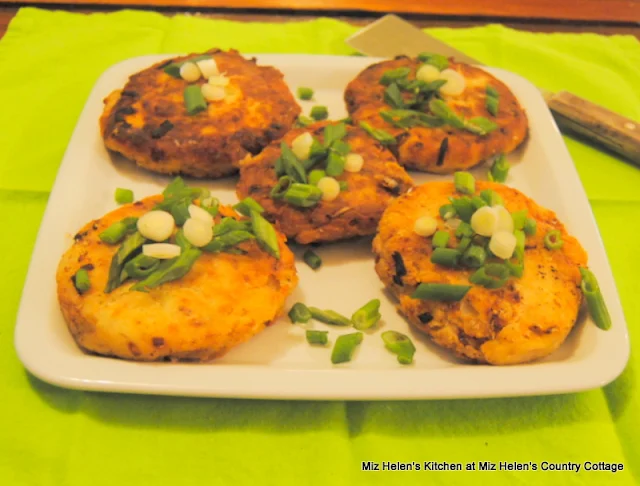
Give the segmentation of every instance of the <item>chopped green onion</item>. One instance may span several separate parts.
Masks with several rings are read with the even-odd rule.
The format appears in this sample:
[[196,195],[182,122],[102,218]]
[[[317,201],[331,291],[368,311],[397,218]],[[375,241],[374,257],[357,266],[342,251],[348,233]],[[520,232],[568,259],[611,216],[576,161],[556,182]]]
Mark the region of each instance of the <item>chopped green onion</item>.
[[251,231],[251,225],[250,221],[239,221],[232,217],[224,217],[219,223],[214,226],[213,231],[214,236],[220,236],[227,233],[234,231]]
[[324,345],[328,344],[328,331],[306,330],[306,339],[309,344],[316,345]]
[[207,103],[202,93],[200,86],[196,84],[186,86],[184,93],[184,102],[186,110],[189,115],[194,115],[198,113],[207,109]]
[[581,287],[591,316],[598,327],[604,330],[610,329],[612,324],[610,315],[607,308],[596,278],[594,274],[587,268],[581,267],[580,270],[582,276]]
[[401,67],[394,69],[385,71],[381,77],[379,82],[384,85],[388,85],[397,80],[407,77],[411,70],[410,68],[406,67]]
[[489,189],[480,192],[480,196],[486,201],[487,205],[492,206],[501,205],[505,204],[502,198],[496,191]]
[[514,231],[514,235],[516,238],[516,244],[515,251],[520,253],[524,256],[525,247],[525,243],[526,239],[524,231],[520,230],[516,230]]
[[445,69],[449,66],[449,62],[446,56],[438,54],[429,53],[423,52],[425,53],[420,53],[417,57],[421,62],[435,66],[439,70],[441,71]]
[[[236,229],[224,232],[224,233],[214,237],[211,242],[201,248],[204,252],[215,253],[228,251],[244,241],[250,240],[256,238],[253,234],[246,230],[244,226],[241,227],[244,229]],[[232,220],[234,218],[226,218]],[[214,229],[218,228],[218,224]]]
[[327,176],[336,177],[341,175],[344,171],[345,162],[345,158],[341,155],[331,150],[328,156],[325,170]]
[[308,307],[309,311],[310,311],[313,318],[321,322],[328,324],[340,326],[351,326],[352,324],[350,320],[344,316],[334,311],[330,310],[322,310],[318,308],[314,307]]
[[182,200],[175,204],[170,208],[170,212],[174,219],[177,225],[181,226],[190,218],[190,214],[188,208],[189,204],[188,200]]
[[460,252],[455,249],[445,248],[435,248],[431,256],[430,261],[435,264],[436,264],[450,268],[456,268],[458,265],[459,259],[461,255]]
[[381,336],[386,348],[397,356],[398,362],[402,364],[411,364],[413,361],[413,357],[415,353],[416,349],[410,338],[404,334],[391,330],[382,333]]
[[290,310],[288,316],[292,323],[305,323],[309,321],[312,317],[311,313],[306,305],[300,302],[294,304]]
[[249,217],[251,212],[251,211],[255,211],[259,213],[264,213],[264,208],[260,204],[251,197],[247,197],[232,207],[237,212],[245,216]]
[[276,259],[280,259],[280,253],[277,235],[272,225],[258,212],[251,209],[250,214],[252,229],[260,246]]
[[462,171],[454,172],[454,183],[455,187],[458,192],[463,194],[472,195],[475,191],[475,179],[471,173]]
[[487,97],[486,100],[486,106],[487,110],[491,115],[496,116],[497,116],[499,108],[499,102],[498,98],[491,97]]
[[314,94],[314,93],[313,89],[306,87],[298,87],[297,92],[298,98],[302,100],[311,100]]
[[458,115],[443,101],[439,99],[433,98],[429,103],[429,108],[432,113],[437,117],[444,121],[445,123],[450,125],[455,128],[464,129],[466,128],[466,124],[464,120]]
[[475,234],[470,224],[463,221],[458,226],[455,231],[455,236],[458,238],[467,237],[471,237]]
[[459,285],[440,283],[421,283],[418,286],[411,296],[411,297],[415,299],[448,302],[456,302],[461,300],[471,288],[471,286],[465,285]]
[[562,239],[562,233],[558,230],[551,230],[545,235],[544,240],[544,244],[547,249],[552,250],[556,250],[562,248],[564,243]]
[[293,178],[289,176],[285,175],[285,176],[280,177],[278,181],[275,186],[271,189],[270,193],[271,199],[279,199],[283,198],[286,192],[295,182]]
[[363,332],[356,332],[354,333],[346,334],[339,336],[334,345],[331,356],[331,363],[336,364],[352,361],[351,360],[356,349],[362,341],[363,337]]
[[434,116],[414,110],[402,109],[395,109],[391,110],[384,110],[379,112],[380,117],[387,122],[399,128],[410,128],[416,126],[423,126],[431,128],[437,127],[443,125],[443,121]]
[[120,276],[124,265],[131,255],[141,248],[143,244],[147,241],[140,233],[136,231],[125,239],[120,247],[113,256],[111,261],[107,283],[104,292],[109,293],[119,286],[120,282]]
[[[306,172],[304,168],[289,146],[285,142],[281,142],[280,149],[281,147],[281,156],[279,160],[285,173],[298,182],[302,183],[306,183],[307,179],[306,176]],[[275,173],[278,173],[277,168]]]
[[442,206],[439,208],[439,213],[441,217],[443,220],[447,220],[452,218],[456,215],[456,211],[453,205],[451,204],[447,204]]
[[486,88],[486,92],[487,96],[497,98],[499,97],[499,94],[497,90],[493,87],[489,85]]
[[323,147],[328,148],[333,146],[335,142],[340,141],[345,137],[347,133],[346,124],[342,122],[338,123],[326,125],[323,131]]
[[450,198],[450,201],[454,208],[459,218],[463,221],[468,223],[476,209],[473,204],[471,199],[467,196],[463,196],[459,198]]
[[474,196],[470,199],[472,204],[476,210],[487,205],[486,201],[479,196]]
[[404,109],[405,105],[401,91],[396,83],[391,83],[385,90],[383,96],[385,102],[393,108],[398,109]]
[[510,165],[503,154],[495,159],[492,165],[488,174],[489,180],[501,183],[503,183],[506,181],[510,167]]
[[510,261],[510,260],[505,262],[505,264],[508,268],[510,272],[511,275],[518,278],[521,278],[524,272],[524,263],[522,260]]
[[339,185],[341,193],[343,191],[349,190],[348,189],[348,182],[343,180],[344,181],[339,181]]
[[314,270],[317,270],[322,265],[322,261],[320,257],[310,249],[307,249],[303,255],[303,260],[308,266]]
[[[156,270],[160,263],[160,260],[143,254],[139,254],[127,262],[124,266],[123,272],[125,272],[127,277],[138,279],[146,278],[147,277]],[[125,280],[122,277],[121,280]]]
[[296,127],[301,128],[306,127],[314,123],[313,119],[305,115],[299,115],[295,123]]
[[87,269],[83,267],[78,270],[74,276],[73,282],[76,289],[80,295],[81,295],[88,291],[91,287],[89,275]]
[[138,218],[132,217],[128,217],[110,225],[109,227],[99,234],[100,241],[110,244],[115,244],[122,240],[127,233],[136,229],[136,226]]
[[346,156],[351,151],[351,147],[348,143],[341,140],[337,140],[332,143],[331,147],[331,151],[338,153],[339,155]]
[[202,60],[210,59],[213,57],[210,55],[200,55],[185,60],[180,62],[172,62],[163,68],[164,72],[174,77],[179,79],[181,78],[180,73],[180,67],[187,62],[191,62],[195,63]]
[[527,218],[524,223],[523,229],[525,234],[529,236],[531,236],[535,235],[537,228],[537,223],[535,219],[531,218]]
[[156,269],[156,270],[143,280],[132,286],[130,290],[141,291],[147,291],[150,289],[155,288],[165,283],[179,279],[186,275],[200,256],[202,252],[194,247],[182,252],[178,257],[163,261]]
[[180,247],[182,252],[192,246],[190,242],[188,241],[184,235],[184,232],[182,228],[176,232],[174,239],[174,243]]
[[472,242],[472,238],[467,236],[465,236],[460,239],[460,241],[456,247],[456,251],[463,253],[468,249]]
[[514,229],[517,230],[523,230],[527,216],[527,210],[520,210],[522,211],[518,211],[511,213],[511,216],[513,221]]
[[285,201],[294,206],[305,208],[314,206],[321,200],[323,192],[318,187],[306,184],[292,183],[286,191],[283,197]]
[[326,172],[323,170],[316,169],[311,171],[308,176],[308,183],[311,185],[316,186],[319,180],[326,176]]
[[132,203],[134,200],[134,194],[132,190],[128,189],[120,188],[116,188],[115,195],[115,200],[117,204],[123,204]]
[[472,133],[483,136],[497,129],[499,125],[483,117],[474,117],[464,122],[464,129]]
[[471,245],[463,254],[461,258],[461,262],[463,266],[471,268],[477,268],[481,267],[484,263],[486,258],[486,252],[484,248],[480,246],[475,245]]
[[323,120],[328,118],[328,110],[326,106],[317,105],[312,107],[310,114],[311,118],[312,118],[317,121]]
[[433,236],[432,240],[432,244],[434,248],[446,248],[448,241],[450,237],[450,232],[442,230],[438,230]]
[[396,139],[394,136],[383,130],[374,128],[368,123],[363,121],[358,125],[371,136],[379,142],[384,145],[396,144]]
[[469,281],[477,285],[479,285],[489,289],[496,289],[502,287],[507,281],[510,275],[510,270],[505,264],[491,263],[480,268],[473,274],[469,277]]
[[359,330],[366,330],[372,327],[380,320],[381,316],[379,311],[380,303],[380,299],[373,299],[359,309],[354,312],[351,319],[355,328]]

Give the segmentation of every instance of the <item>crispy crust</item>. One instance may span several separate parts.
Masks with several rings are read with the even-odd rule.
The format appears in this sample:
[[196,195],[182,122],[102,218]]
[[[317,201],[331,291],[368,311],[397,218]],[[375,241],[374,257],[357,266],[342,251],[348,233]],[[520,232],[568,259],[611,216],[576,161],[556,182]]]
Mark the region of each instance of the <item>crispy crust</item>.
[[[499,128],[485,136],[481,136],[449,126],[435,128],[415,127],[405,130],[392,126],[380,117],[379,111],[390,109],[383,98],[385,87],[378,82],[384,71],[401,67],[412,68],[409,78],[414,80],[416,71],[421,63],[414,59],[403,57],[393,60],[385,61],[369,66],[350,82],[345,91],[345,100],[348,111],[355,122],[365,121],[394,135],[398,141],[395,149],[399,163],[408,168],[435,173],[449,173],[470,168],[500,153],[508,153],[516,149],[526,138],[528,127],[526,114],[510,90],[500,81],[485,71],[473,66],[450,61],[449,67],[464,75],[467,83],[465,91],[460,96],[448,96],[444,99],[454,111],[465,118],[484,117],[498,124]],[[485,105],[487,84],[493,87],[499,92],[499,111],[495,117],[488,112]]]
[[[363,168],[359,173],[345,172],[336,179],[347,182],[349,188],[331,202],[322,201],[314,207],[302,209],[271,198],[270,191],[277,181],[274,168],[275,161],[281,156],[280,142],[272,143],[260,155],[246,159],[240,163],[240,179],[236,189],[239,198],[250,196],[257,200],[265,209],[265,217],[274,222],[287,237],[303,244],[333,241],[359,236],[374,234],[379,220],[385,208],[396,196],[409,190],[413,184],[411,178],[395,160],[390,152],[358,128],[347,126],[347,134],[344,140],[351,145],[351,150],[362,155],[365,161]],[[308,131],[322,142],[325,122],[303,129],[293,129],[282,139],[289,144],[299,135]]]
[[[399,298],[399,309],[413,326],[429,335],[436,343],[455,352],[459,356],[479,362],[501,365],[528,362],[548,355],[562,344],[576,321],[582,299],[579,268],[587,264],[587,255],[577,240],[569,235],[552,211],[543,208],[517,190],[493,183],[477,182],[477,191],[489,188],[501,194],[510,212],[526,209],[529,216],[537,221],[537,234],[526,239],[525,270],[521,279],[512,279],[501,289],[491,290],[474,285],[461,302],[445,303],[413,299],[409,296],[420,282],[436,282],[467,285],[471,270],[448,269],[430,262],[432,247],[431,239],[418,236],[413,231],[413,223],[418,216],[431,215],[439,221],[439,229],[446,229],[438,211],[440,206],[448,203],[447,197],[455,194],[453,183],[433,182],[421,186],[392,203],[383,216],[373,246],[376,257],[376,270],[383,283]],[[543,242],[544,235],[553,228],[562,232],[564,243],[563,249],[551,251],[545,248]],[[406,273],[397,271],[396,260],[401,260]],[[449,245],[454,248],[456,239],[452,234]]]
[[[247,340],[273,322],[280,314],[286,298],[297,284],[294,256],[285,244],[285,236],[278,234],[281,257],[278,261],[266,253],[254,241],[243,243],[240,247],[249,253],[245,255],[203,253],[186,276],[145,293],[128,290],[132,283],[126,283],[107,295],[103,291],[107,280],[110,262],[118,246],[105,244],[97,236],[112,223],[129,216],[138,216],[151,209],[161,197],[155,196],[120,208],[84,226],[75,237],[75,244],[62,256],[56,276],[59,304],[70,331],[79,346],[85,351],[132,360],[151,361],[166,358],[185,360],[208,361],[223,354],[229,349]],[[76,271],[89,264],[91,289],[82,295],[76,291],[72,279]],[[230,208],[221,208],[226,215],[236,215]]]
[[[183,174],[205,178],[218,178],[237,171],[237,162],[249,154],[257,154],[270,142],[281,137],[291,126],[301,111],[284,81],[282,73],[273,67],[256,65],[255,59],[245,60],[236,50],[224,51],[215,49],[210,51],[220,70],[230,78],[227,97],[221,101],[210,102],[207,110],[192,116],[185,112],[183,92],[188,83],[165,73],[162,68],[171,61],[181,61],[191,58],[194,54],[161,62],[131,76],[123,90],[116,90],[105,99],[105,108],[100,121],[101,132],[107,148],[119,153],[150,171],[168,174]],[[173,128],[159,138],[154,138],[151,133],[167,120],[173,124]],[[204,84],[207,80],[201,79],[196,84]]]

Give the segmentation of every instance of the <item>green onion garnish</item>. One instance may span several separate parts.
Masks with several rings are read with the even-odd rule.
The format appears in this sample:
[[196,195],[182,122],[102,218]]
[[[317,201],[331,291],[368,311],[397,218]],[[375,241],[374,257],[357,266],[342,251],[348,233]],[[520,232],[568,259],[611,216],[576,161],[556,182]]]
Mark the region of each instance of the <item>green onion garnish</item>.
[[112,258],[107,283],[104,292],[109,293],[119,286],[120,282],[120,276],[124,265],[129,258],[133,254],[147,241],[140,233],[136,231],[125,239],[120,247],[116,252]]
[[281,147],[281,157],[277,160],[280,162],[282,169],[276,167],[276,173],[278,174],[283,171],[297,182],[306,183],[307,181],[305,168],[300,162],[291,149],[285,142],[281,142],[280,149]]
[[465,121],[464,129],[472,133],[483,136],[497,129],[499,125],[483,117],[475,117]]
[[354,333],[346,334],[339,336],[334,345],[331,356],[331,363],[336,364],[352,361],[351,360],[356,349],[362,341],[363,337],[363,332],[356,332]]
[[343,180],[344,181],[339,181],[339,185],[341,193],[343,191],[349,190],[348,189],[348,182]]
[[504,203],[503,199],[498,193],[490,189],[480,191],[480,195],[489,206],[503,205]]
[[456,214],[456,210],[452,204],[448,204],[441,206],[439,209],[439,213],[442,219],[445,220],[453,218]]
[[278,181],[275,185],[270,192],[271,199],[279,199],[283,198],[286,192],[291,185],[295,183],[294,179],[289,176],[285,175],[280,177]]
[[[161,262],[159,259],[153,258],[143,254],[139,254],[130,260],[125,264],[123,272],[125,273],[127,277],[138,279],[142,279],[147,277],[156,270]],[[121,274],[121,281],[125,280]]]
[[524,263],[521,259],[517,259],[514,261],[509,260],[504,263],[508,268],[512,276],[519,278],[521,278],[524,272]]
[[318,105],[314,106],[313,106],[310,112],[310,117],[317,121],[323,120],[328,118],[328,110],[326,106]]
[[322,261],[320,257],[310,249],[307,249],[303,255],[303,260],[308,266],[314,270],[317,270],[322,265]]
[[443,101],[439,99],[433,98],[429,103],[429,109],[434,115],[442,120],[447,124],[455,128],[465,129],[465,120],[458,115]]
[[488,112],[493,116],[497,116],[499,103],[499,94],[497,90],[490,86],[486,86],[486,93],[487,96],[486,101],[486,107]]
[[[181,227],[176,233],[174,239],[174,243],[180,247],[182,252],[192,246],[190,242],[188,241],[184,235],[184,231]],[[125,268],[126,270],[126,265]]]
[[292,205],[305,208],[314,206],[321,200],[323,192],[318,187],[307,184],[292,183],[285,193],[283,198],[286,202]]
[[323,170],[315,169],[310,172],[308,176],[308,183],[311,185],[316,186],[319,180],[326,176],[326,172]]
[[544,244],[547,249],[552,250],[556,250],[562,248],[564,243],[562,239],[562,233],[558,230],[551,230],[545,235],[544,240]]
[[75,287],[79,294],[83,294],[89,290],[91,286],[89,275],[87,269],[83,267],[78,270],[74,276],[73,282]]
[[264,208],[260,204],[251,197],[247,197],[232,207],[234,210],[244,216],[250,217],[251,211],[255,211],[259,213],[264,213]]
[[468,249],[472,242],[472,238],[467,236],[465,236],[460,239],[460,241],[456,247],[456,251],[463,253]]
[[[224,233],[214,237],[211,242],[201,248],[204,252],[215,253],[228,251],[243,242],[256,238],[253,234],[248,231],[243,224],[242,229],[236,229],[224,232]],[[225,220],[233,220],[233,218],[225,218]],[[221,225],[215,225],[214,230],[220,226]]]
[[610,315],[607,308],[596,278],[594,274],[587,268],[581,267],[580,270],[582,276],[581,287],[590,313],[596,325],[600,328],[604,330],[610,329],[612,324]]
[[477,285],[479,285],[489,289],[496,289],[502,287],[507,281],[510,275],[510,270],[505,264],[491,263],[480,268],[473,274],[469,277],[469,281]]
[[305,336],[308,343],[312,345],[324,345],[328,344],[328,331],[306,330]]
[[181,200],[175,204],[170,208],[170,212],[174,219],[177,225],[181,226],[190,218],[190,214],[188,208],[190,202],[187,200]]
[[120,221],[113,223],[106,229],[99,234],[100,240],[109,244],[115,244],[121,241],[128,232],[135,230],[138,218],[132,217],[127,217]]
[[381,337],[386,348],[397,356],[398,362],[402,364],[411,364],[413,361],[413,357],[415,353],[416,349],[410,338],[404,334],[391,330],[382,333]]
[[535,235],[537,228],[537,223],[535,219],[531,218],[527,218],[524,223],[523,229],[525,234],[529,236]]
[[120,188],[116,188],[115,193],[115,200],[117,204],[123,204],[132,203],[134,200],[134,194],[132,190],[128,189]]
[[180,73],[180,67],[187,62],[193,62],[195,63],[202,60],[210,59],[213,57],[209,54],[210,55],[201,55],[190,58],[180,62],[172,62],[167,65],[163,68],[164,72],[174,77],[179,79],[181,78]]
[[396,109],[392,110],[384,110],[379,112],[380,117],[387,122],[399,128],[410,128],[416,126],[423,126],[431,128],[437,127],[443,125],[443,121],[435,116],[413,110],[403,109]]
[[476,210],[487,205],[486,201],[479,196],[474,196],[470,199],[472,204]]
[[299,116],[295,123],[295,126],[299,128],[303,128],[308,126],[314,123],[315,120],[305,115],[299,115]]
[[395,144],[396,140],[394,136],[383,130],[374,128],[368,123],[363,121],[358,125],[367,132],[371,136],[379,142],[384,145]]
[[510,167],[510,165],[503,154],[502,154],[496,158],[492,165],[488,174],[488,180],[503,183],[506,181]]
[[195,85],[189,85],[185,88],[184,93],[184,102],[186,110],[189,115],[194,115],[202,111],[206,110],[207,106],[207,102],[202,93],[201,89],[199,85],[193,84]]
[[298,98],[302,100],[311,100],[314,94],[314,93],[313,89],[306,87],[298,87],[297,92]]
[[461,264],[466,267],[471,268],[478,268],[482,266],[485,262],[486,258],[486,252],[484,248],[480,246],[475,245],[471,245],[464,253],[461,258]]
[[292,323],[305,323],[309,321],[312,317],[311,313],[305,304],[299,302],[294,304],[290,310],[288,316]]
[[280,259],[280,253],[277,235],[272,225],[258,212],[254,210],[250,211],[251,224],[253,232],[257,240],[261,247],[276,259]]
[[448,60],[445,56],[438,54],[423,52],[417,56],[418,60],[424,63],[433,65],[441,71],[447,68],[449,64]]
[[474,194],[475,190],[475,179],[471,173],[467,172],[460,171],[454,173],[454,181],[455,189],[460,193],[470,195]]
[[467,196],[463,196],[459,198],[450,198],[450,201],[454,208],[459,218],[463,221],[468,223],[476,209],[472,202],[471,198]]
[[470,224],[463,221],[458,226],[455,231],[455,236],[458,238],[467,237],[471,237],[475,234]]
[[385,71],[381,77],[379,82],[384,85],[388,85],[397,80],[402,79],[407,77],[411,70],[410,68],[406,67],[401,67],[399,68],[393,69]]
[[450,237],[450,232],[442,230],[438,230],[433,236],[432,241],[432,246],[435,248],[446,248],[448,241]]
[[517,230],[523,230],[527,216],[527,210],[520,210],[522,211],[518,211],[511,213],[511,216],[513,221],[514,229]]
[[524,231],[520,230],[516,230],[514,231],[514,235],[516,238],[516,245],[515,252],[524,255],[526,238]]
[[326,125],[323,131],[323,147],[328,148],[333,146],[335,142],[341,141],[347,134],[346,124],[342,122]]
[[421,283],[418,286],[411,296],[411,297],[415,299],[448,302],[456,302],[461,300],[471,288],[471,286],[465,285],[459,285],[439,283]]
[[148,277],[132,286],[130,290],[141,291],[147,291],[150,289],[155,288],[164,283],[180,279],[187,274],[201,254],[200,250],[193,248],[189,248],[181,253],[178,257],[163,261]]
[[384,101],[393,108],[398,109],[404,109],[405,105],[401,91],[396,83],[391,83],[385,90],[383,96]]
[[344,316],[334,311],[330,310],[322,310],[318,308],[314,307],[308,307],[309,311],[310,311],[313,318],[321,322],[328,324],[340,326],[351,326],[352,324],[350,320]]
[[344,171],[345,162],[345,158],[341,155],[331,150],[328,156],[325,170],[327,176],[336,177],[341,175]]
[[456,268],[458,265],[460,256],[461,256],[460,252],[455,249],[445,248],[435,248],[431,256],[430,261],[435,264],[436,264],[450,268]]
[[220,236],[233,231],[244,231],[248,232],[251,231],[251,221],[239,221],[232,217],[224,217],[219,223],[214,226],[213,231],[214,236]]
[[379,311],[380,305],[380,299],[373,299],[359,309],[354,312],[351,319],[355,328],[359,330],[366,330],[371,328],[380,320],[381,316]]

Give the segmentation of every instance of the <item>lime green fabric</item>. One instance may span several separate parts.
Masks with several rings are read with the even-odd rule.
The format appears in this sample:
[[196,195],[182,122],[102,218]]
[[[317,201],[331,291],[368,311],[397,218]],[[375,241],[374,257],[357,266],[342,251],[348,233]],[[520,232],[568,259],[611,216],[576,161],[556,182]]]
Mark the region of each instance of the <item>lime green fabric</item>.
[[[87,16],[27,8],[20,11],[0,44],[0,202],[5,237],[0,240],[3,277],[0,281],[0,478],[6,485],[75,486],[225,484],[241,485],[464,484],[635,484],[640,477],[640,402],[637,352],[621,377],[604,389],[562,396],[458,401],[380,402],[293,402],[110,395],[58,389],[28,376],[13,350],[13,331],[19,299],[36,233],[62,156],[80,111],[96,79],[109,66],[123,59],[145,54],[203,50],[212,46],[233,47],[245,52],[351,53],[342,41],[356,28],[330,19],[280,25],[205,20],[191,15],[167,18],[157,14],[131,11]],[[637,120],[640,116],[640,44],[632,37],[524,33],[493,25],[480,28],[431,31],[437,36],[489,64],[515,71],[548,90],[565,88]],[[633,238],[640,215],[640,170],[572,139],[565,138],[588,193],[609,254],[630,329],[633,347],[640,345],[640,301],[637,296],[640,261]],[[622,472],[383,472],[361,472],[361,461],[434,461],[456,462],[487,461],[613,462],[625,464]]]

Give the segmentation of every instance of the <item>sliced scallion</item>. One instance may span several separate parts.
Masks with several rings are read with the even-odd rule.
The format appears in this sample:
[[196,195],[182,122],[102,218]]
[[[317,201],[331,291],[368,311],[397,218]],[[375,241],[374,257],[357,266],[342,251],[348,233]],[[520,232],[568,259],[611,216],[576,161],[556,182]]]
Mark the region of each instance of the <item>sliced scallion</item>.
[[458,226],[455,231],[455,236],[458,238],[467,237],[471,237],[475,234],[470,224],[463,221]]
[[363,121],[358,125],[381,144],[385,145],[396,144],[396,138],[392,135],[385,131],[380,129],[373,128],[369,123]]
[[283,199],[284,195],[291,185],[295,183],[294,179],[289,176],[285,175],[280,177],[278,181],[275,186],[271,189],[270,193],[271,199]]
[[280,259],[280,253],[277,235],[273,226],[257,211],[251,210],[250,212],[251,224],[253,232],[260,246],[276,259]]
[[529,236],[531,236],[535,235],[537,228],[537,223],[535,219],[531,218],[527,218],[524,223],[523,229],[525,234]]
[[461,256],[460,252],[455,249],[445,248],[435,248],[430,258],[430,262],[449,268],[456,268],[458,265],[460,256]]
[[311,313],[305,304],[299,302],[294,304],[288,313],[288,317],[289,317],[292,323],[305,323],[309,321],[312,317]]
[[305,208],[315,206],[321,200],[323,193],[318,187],[307,184],[292,183],[283,195],[283,199],[288,203],[295,206]]
[[207,109],[207,103],[202,93],[200,86],[196,84],[186,86],[184,93],[184,102],[186,110],[189,115],[194,115],[198,113]]
[[451,234],[447,231],[442,230],[438,230],[433,236],[432,241],[432,246],[435,248],[446,248]]
[[470,237],[465,236],[460,239],[460,240],[457,246],[456,247],[456,251],[463,253],[468,249],[472,242],[472,238]]
[[496,158],[493,163],[488,174],[488,180],[503,183],[506,181],[510,167],[510,165],[503,154],[502,154]]
[[317,270],[322,265],[322,261],[320,257],[316,253],[309,249],[307,249],[303,255],[303,260],[308,266],[314,270]]
[[461,258],[461,264],[466,267],[471,268],[478,268],[482,266],[485,262],[486,258],[486,252],[484,248],[480,246],[475,245],[471,245],[463,254]]
[[264,209],[256,200],[251,197],[247,197],[232,207],[234,210],[244,216],[250,217],[251,211],[255,211],[259,213],[263,213]]
[[317,121],[324,120],[328,118],[328,110],[326,106],[318,105],[314,106],[313,106],[310,112],[310,117]]
[[310,330],[306,330],[305,335],[307,342],[312,345],[328,345],[328,331]]
[[491,189],[487,189],[480,192],[480,196],[485,200],[488,206],[504,205],[504,202],[501,196],[495,191]]
[[388,85],[395,81],[402,79],[407,77],[411,70],[410,68],[406,67],[401,67],[399,68],[393,69],[385,71],[381,77],[379,82],[384,85]]
[[471,173],[462,171],[454,172],[454,183],[455,187],[458,192],[463,194],[470,195],[474,194],[475,190],[475,179]]
[[456,211],[453,205],[451,204],[447,204],[442,206],[439,208],[439,213],[441,217],[443,220],[447,220],[452,218],[456,215]]
[[421,283],[412,294],[411,297],[415,299],[448,302],[456,302],[461,300],[471,288],[471,286],[440,283]]
[[507,281],[511,274],[509,269],[505,264],[491,263],[485,265],[477,270],[476,272],[469,277],[469,281],[477,285],[479,285],[489,289],[496,289],[502,287]]
[[562,239],[562,233],[558,230],[550,230],[544,237],[544,244],[547,249],[552,250],[556,250],[562,248],[564,242]]
[[346,317],[342,315],[337,312],[330,310],[322,310],[316,307],[308,307],[309,311],[310,311],[313,318],[321,322],[332,325],[343,326],[351,326],[352,324],[350,320]]
[[78,270],[74,276],[73,282],[76,289],[80,295],[84,294],[91,288],[91,284],[89,276],[87,269],[83,267]]
[[354,333],[346,334],[339,336],[334,345],[331,356],[331,361],[333,364],[337,364],[351,361],[352,357],[363,338],[363,332],[356,332]]
[[298,98],[302,100],[311,100],[314,94],[314,93],[313,89],[306,87],[298,87],[297,92]]
[[380,305],[380,299],[373,299],[359,309],[354,312],[351,319],[355,328],[359,330],[366,330],[371,328],[380,320],[381,316],[379,311]]
[[106,229],[99,234],[100,241],[110,244],[115,244],[121,241],[127,233],[135,230],[138,218],[132,217],[128,217],[112,224]]
[[402,364],[411,364],[416,350],[415,346],[409,337],[397,331],[390,330],[382,333],[381,337],[386,348],[397,356],[398,362]]
[[472,202],[471,198],[467,196],[463,196],[459,198],[450,198],[450,201],[454,208],[459,218],[464,222],[468,223],[476,209]]
[[598,327],[604,330],[610,329],[612,324],[611,318],[596,278],[594,274],[587,268],[581,267],[580,270],[582,276],[581,287],[591,316]]
[[527,210],[520,210],[522,211],[518,211],[511,213],[511,215],[513,222],[513,226],[515,230],[523,230],[527,217]]
[[345,158],[337,152],[330,151],[327,158],[327,162],[325,170],[327,176],[335,177],[339,176],[344,172],[345,162]]
[[116,203],[121,205],[123,204],[132,203],[134,200],[134,194],[132,190],[123,188],[116,188],[115,195],[115,199]]

